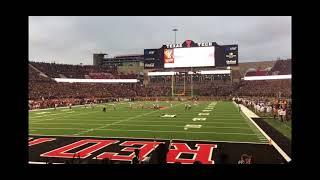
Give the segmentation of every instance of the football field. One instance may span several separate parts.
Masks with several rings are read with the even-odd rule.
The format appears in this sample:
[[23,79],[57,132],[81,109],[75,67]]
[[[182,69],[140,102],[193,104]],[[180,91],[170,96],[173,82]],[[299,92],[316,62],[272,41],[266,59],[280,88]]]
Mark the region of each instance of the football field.
[[[156,110],[152,108],[155,102],[147,101],[133,101],[131,109],[129,102],[114,102],[115,110],[111,103],[103,104],[99,104],[94,108],[81,106],[69,108],[48,109],[29,112],[29,135],[35,135],[97,137],[114,137],[162,139],[185,140],[197,140],[223,142],[239,142],[260,143],[267,144],[267,140],[242,112],[240,113],[238,107],[231,102],[221,101],[200,101],[196,103],[190,101],[191,107],[190,111],[185,109],[186,102],[181,102],[177,101],[171,102],[159,102],[160,110]],[[106,112],[101,111],[103,107],[106,107]]]

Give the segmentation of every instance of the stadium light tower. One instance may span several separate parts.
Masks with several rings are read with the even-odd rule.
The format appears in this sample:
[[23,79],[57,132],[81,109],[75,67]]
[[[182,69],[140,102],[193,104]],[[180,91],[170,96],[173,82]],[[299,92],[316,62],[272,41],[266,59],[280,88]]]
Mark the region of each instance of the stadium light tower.
[[175,28],[176,29],[171,30],[175,32],[175,45],[176,43],[176,32],[179,30]]

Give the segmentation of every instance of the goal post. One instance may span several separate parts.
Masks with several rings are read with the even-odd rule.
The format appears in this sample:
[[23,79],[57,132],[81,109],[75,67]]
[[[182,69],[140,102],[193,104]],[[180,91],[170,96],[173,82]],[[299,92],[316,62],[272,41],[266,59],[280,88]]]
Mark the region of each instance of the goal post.
[[175,77],[177,76],[172,75],[171,78],[171,93],[172,97],[177,96],[185,96],[186,94],[186,74],[184,73],[183,79],[184,77],[183,84],[183,92],[181,93],[175,93],[175,90],[178,88],[175,88],[177,84],[176,85]]

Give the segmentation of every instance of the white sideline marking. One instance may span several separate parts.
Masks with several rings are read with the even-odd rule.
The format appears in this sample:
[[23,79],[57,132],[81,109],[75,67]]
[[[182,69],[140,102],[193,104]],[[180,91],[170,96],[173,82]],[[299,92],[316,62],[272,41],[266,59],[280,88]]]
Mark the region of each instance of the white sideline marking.
[[[276,144],[262,129],[251,119],[252,118],[247,116],[249,119],[258,129],[267,139],[269,141],[271,141],[271,143],[280,154],[284,157],[287,162],[290,162],[291,160],[291,158]],[[240,104],[241,108],[242,109],[246,109],[247,111],[251,111],[248,108]],[[235,104],[237,104],[234,101],[232,102]]]
[[[45,136],[45,137],[49,136],[66,137],[80,137],[91,138],[89,137],[96,138],[101,138],[118,139],[147,139],[154,140],[154,138],[136,137],[128,137],[124,136],[120,137],[116,137],[112,136],[111,138],[107,136],[95,136],[91,135],[89,136],[79,135],[81,136],[73,135],[52,135],[34,134],[28,134],[31,136]],[[232,143],[249,144],[269,144],[267,143],[256,142],[252,142],[234,141],[227,141],[203,140],[204,139],[200,140],[180,139],[170,139],[162,138],[158,140],[165,140],[182,141],[191,141],[208,142],[217,142]]]

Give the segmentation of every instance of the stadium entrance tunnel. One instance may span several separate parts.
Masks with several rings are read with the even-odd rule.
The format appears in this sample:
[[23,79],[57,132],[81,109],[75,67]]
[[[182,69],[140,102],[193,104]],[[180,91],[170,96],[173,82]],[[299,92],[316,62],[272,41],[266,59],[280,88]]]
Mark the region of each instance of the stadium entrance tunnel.
[[29,136],[29,163],[45,163],[49,162],[54,163],[69,163],[92,164],[102,164],[105,162],[121,164],[131,164],[135,154],[134,150],[139,148],[139,159],[146,163],[163,143],[166,148],[166,159],[167,163],[193,164],[195,162],[203,164],[237,164],[243,154],[247,154],[252,156],[252,163],[257,164],[283,164],[287,162],[278,152],[274,147],[268,144],[260,144],[229,142],[216,142],[198,141],[166,140],[119,138],[85,137],[48,136]]

